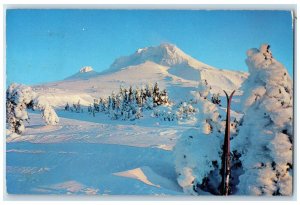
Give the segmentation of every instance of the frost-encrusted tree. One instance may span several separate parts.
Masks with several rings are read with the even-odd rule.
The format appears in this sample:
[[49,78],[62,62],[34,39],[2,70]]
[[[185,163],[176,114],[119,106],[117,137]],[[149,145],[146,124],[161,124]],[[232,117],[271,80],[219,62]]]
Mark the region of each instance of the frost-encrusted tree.
[[59,119],[55,111],[52,107],[48,102],[43,100],[38,97],[33,101],[33,108],[36,109],[41,110],[41,114],[43,119],[44,119],[45,123],[49,125],[55,125],[59,123]]
[[6,92],[6,120],[8,127],[9,130],[14,133],[20,134],[25,130],[24,121],[28,120],[30,118],[29,117],[26,110],[28,106],[32,107],[33,103],[33,99],[37,96],[35,94],[30,87],[22,86],[24,85],[15,84],[11,84],[8,88]]
[[142,90],[137,87],[135,91],[136,102],[140,108],[141,107],[143,106],[142,95]]
[[220,105],[221,101],[220,99],[220,95],[218,92],[217,94],[213,94],[211,98],[212,103],[219,105]]
[[70,107],[68,103],[67,103],[65,107],[65,110],[68,111],[70,110]]
[[245,113],[242,126],[240,126],[238,135],[232,142],[232,147],[242,154],[240,158],[244,172],[239,178],[238,190],[238,194],[253,195],[292,195],[292,187],[293,163],[292,159],[293,151],[293,131],[292,127],[293,119],[293,96],[292,81],[283,65],[274,59],[271,54],[269,45],[263,44],[260,49],[248,49],[246,62],[248,66],[250,75],[244,83],[242,87],[244,94],[242,101]]
[[160,102],[161,100],[160,104],[168,104],[169,103],[169,99],[166,89],[165,89],[161,92],[160,97]]
[[219,190],[218,188],[221,181],[221,177],[219,173],[219,170],[221,166],[221,146],[223,135],[221,132],[222,128],[219,118],[218,108],[209,100],[208,96],[210,92],[210,87],[206,80],[202,79],[199,85],[199,93],[197,93],[195,97],[198,102],[195,107],[199,110],[197,115],[198,123],[195,128],[186,131],[178,141],[175,147],[174,154],[175,152],[175,165],[178,176],[177,180],[179,184],[183,189],[185,193],[197,195],[206,193],[219,194]]
[[[115,94],[114,92],[109,96],[105,99],[100,98],[100,100],[95,100],[93,112],[104,112],[109,115],[111,119],[115,120],[119,119],[126,120],[133,120],[141,118],[144,115],[142,114],[145,109],[152,110],[156,107],[167,105],[167,106],[171,105],[168,96],[166,89],[159,91],[158,83],[157,82],[153,88],[150,83],[145,87],[140,88],[130,86],[128,90],[126,88],[120,87],[119,92]],[[157,102],[155,104],[153,99]]]
[[193,105],[189,103],[184,102],[182,103],[181,103],[176,113],[177,117],[179,120],[188,119],[193,119],[195,114],[197,110],[193,107]]
[[37,97],[37,95],[30,87],[23,85],[14,83],[9,86],[6,92],[6,120],[9,130],[13,133],[20,134],[25,131],[25,126],[23,122],[29,120],[29,115],[28,117],[27,109],[38,109],[42,111],[42,116],[46,123],[51,125],[58,124],[59,120],[55,112],[51,106],[46,102]]
[[153,103],[154,107],[155,107],[161,104],[160,97],[160,93],[158,85],[158,83],[156,82],[153,89]]

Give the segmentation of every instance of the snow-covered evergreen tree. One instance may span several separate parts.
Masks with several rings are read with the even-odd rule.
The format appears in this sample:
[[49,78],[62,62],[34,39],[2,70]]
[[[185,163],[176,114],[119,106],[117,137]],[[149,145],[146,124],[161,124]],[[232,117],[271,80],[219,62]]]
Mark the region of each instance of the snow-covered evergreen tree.
[[153,84],[149,83],[146,85],[145,92],[146,97],[152,97],[153,95],[153,90],[152,85]]
[[141,89],[137,88],[136,88],[135,92],[136,102],[140,108],[141,107],[143,106],[143,102],[141,94],[142,94],[142,93]]
[[109,104],[109,108],[108,112],[111,119],[116,120],[114,119],[118,119],[118,115],[116,111],[116,97],[114,92],[113,91],[110,97],[109,95],[109,101],[108,99]]
[[100,98],[99,99],[99,112],[104,112],[106,109],[106,103],[104,99]]
[[43,100],[38,97],[34,100],[34,101],[33,105],[35,109],[41,110],[42,117],[46,123],[46,124],[51,125],[55,125],[59,123],[59,119],[54,109],[50,106],[48,102]]
[[109,96],[107,100],[106,113],[109,114],[110,114],[111,110],[111,107],[112,103],[111,96]]
[[211,98],[212,103],[219,105],[220,105],[221,101],[220,99],[220,95],[218,92],[217,94],[213,94]]
[[160,94],[160,104],[168,104],[169,103],[169,99],[166,89],[164,89]]
[[158,83],[156,82],[153,89],[153,95],[152,93],[153,99],[153,106],[155,107],[161,104],[160,98],[160,94],[159,90]]
[[171,106],[167,106],[161,105],[163,106],[158,106],[153,109],[152,116],[155,117],[156,117],[163,121],[172,121],[177,120],[177,117],[176,112],[173,111]]
[[70,107],[68,103],[67,103],[65,107],[65,110],[68,111],[70,110]]
[[189,103],[183,102],[179,107],[176,113],[178,119],[182,120],[185,119],[189,119],[193,118],[196,112],[196,109]]
[[142,110],[142,108],[140,107],[138,107],[136,108],[135,119],[141,119],[139,118],[143,117]]
[[201,81],[199,84],[199,93],[196,93],[195,97],[198,103],[197,103],[196,107],[199,111],[196,116],[198,120],[196,127],[185,132],[178,141],[175,147],[174,154],[175,152],[175,166],[178,177],[177,179],[179,184],[183,189],[185,193],[197,195],[207,192],[214,194],[219,194],[219,186],[221,179],[219,172],[221,165],[221,148],[223,137],[223,133],[221,133],[222,127],[219,121],[219,114],[216,105],[209,101],[208,98],[210,87],[205,79],[200,77]]
[[73,111],[74,111],[78,113],[83,112],[83,110],[81,108],[80,100],[78,100],[77,104],[73,103],[73,109],[70,110]]
[[6,92],[6,121],[8,124],[8,128],[11,132],[19,134],[21,134],[25,129],[24,121],[28,120],[29,119],[28,114],[26,108],[27,110],[28,105],[32,103],[36,95],[32,90],[31,88],[20,84],[16,84],[14,83],[9,86]]
[[132,95],[132,99],[130,103],[131,120],[133,120],[137,119],[136,117],[140,118],[141,117],[141,113],[140,112],[137,116],[136,114],[138,111],[138,110],[140,111],[138,103],[137,104],[135,93],[137,92],[133,91]]
[[[111,119],[133,120],[141,118],[143,116],[142,113],[144,109],[153,110],[154,106],[153,99],[154,94],[157,98],[155,98],[157,102],[156,106],[167,105],[169,106],[170,104],[167,91],[165,90],[159,92],[158,84],[152,88],[151,84],[147,84],[145,89],[142,87],[141,89],[130,86],[128,90],[126,88],[120,87],[119,93],[115,94],[114,92],[106,99],[100,98],[99,103],[94,103],[95,110],[99,112],[104,112],[109,115]],[[74,105],[74,109],[77,109],[76,105]],[[176,119],[173,116],[172,120]],[[153,92],[155,89],[155,94]]]
[[91,103],[88,107],[88,112],[90,115],[93,111],[93,108]]
[[144,107],[149,110],[152,110],[154,106],[153,99],[152,97],[147,97],[145,103],[144,102]]
[[51,125],[58,124],[59,120],[54,110],[48,103],[43,101],[38,98],[36,93],[30,87],[23,85],[14,83],[9,86],[6,92],[6,120],[9,130],[13,133],[21,134],[25,129],[24,121],[26,121],[29,119],[27,109],[32,108],[32,109],[36,108],[42,111],[42,116],[46,123]]
[[122,93],[118,93],[116,96],[115,107],[115,112],[117,116],[118,119],[122,114],[122,110],[123,110],[122,104],[123,98]]
[[207,99],[209,96],[211,88],[208,84],[207,80],[206,79],[202,80],[200,77],[200,83],[199,81],[198,89],[200,97],[204,98],[202,99]]
[[134,94],[132,86],[130,86],[128,92],[128,100],[129,104],[133,102],[135,97],[134,98]]
[[244,94],[242,101],[245,107],[244,111],[245,113],[242,126],[240,126],[238,135],[232,142],[232,147],[241,154],[240,158],[244,172],[239,178],[238,190],[238,194],[253,195],[292,195],[292,189],[293,163],[292,157],[293,153],[293,96],[292,81],[283,65],[277,61],[272,57],[269,45],[265,44],[259,49],[248,49],[246,62],[248,66],[250,75],[244,83],[242,87]]
[[[94,99],[93,108],[96,112],[99,112],[100,110],[100,102],[96,99]],[[92,112],[92,109],[91,110]]]

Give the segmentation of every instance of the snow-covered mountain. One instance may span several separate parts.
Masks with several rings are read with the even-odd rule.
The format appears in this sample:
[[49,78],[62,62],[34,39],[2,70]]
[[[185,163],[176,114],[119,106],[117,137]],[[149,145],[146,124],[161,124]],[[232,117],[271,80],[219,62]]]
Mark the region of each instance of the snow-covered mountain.
[[[173,45],[165,44],[160,46],[141,49],[130,56],[117,59],[107,71],[102,73],[94,73],[91,67],[84,67],[76,74],[64,80],[37,86],[33,88],[40,95],[36,95],[30,87],[14,84],[7,90],[6,173],[7,192],[11,194],[40,194],[117,195],[127,194],[134,195],[220,195],[222,158],[226,119],[226,101],[223,97],[221,104],[217,105],[210,98],[209,94],[218,92],[222,89],[229,91],[239,88],[243,91],[243,96],[234,95],[230,118],[231,147],[230,176],[230,195],[292,196],[294,188],[293,183],[294,170],[293,157],[294,144],[293,117],[293,82],[284,66],[274,58],[268,44],[264,44],[259,48],[248,49],[246,62],[250,74],[221,70],[208,66],[188,56]],[[119,88],[120,84],[138,86],[157,81],[161,84],[153,89],[131,89],[129,93]],[[94,97],[109,95],[115,89],[118,93],[110,96],[110,102],[103,106],[103,100],[98,106],[80,107],[93,102]],[[57,106],[79,102],[80,104],[71,106],[75,109],[52,109],[47,101]],[[176,104],[169,103],[169,99],[180,102],[189,96],[193,95],[193,101]],[[42,117],[38,111],[26,112],[26,108],[32,107],[42,110]],[[169,93],[169,98],[159,89],[166,87]],[[46,125],[42,122],[41,117],[45,119]],[[247,77],[240,88],[240,83]]]
[[110,67],[108,71],[117,71],[121,69],[129,66],[142,64],[147,61],[151,61],[157,64],[165,66],[170,67],[183,64],[184,65],[189,65],[195,68],[199,68],[214,69],[210,66],[198,61],[185,53],[174,45],[165,43],[155,47],[149,47],[138,49],[134,54],[116,59]]
[[110,95],[112,91],[119,90],[120,85],[126,86],[142,86],[151,83],[158,82],[161,88],[167,88],[171,98],[175,100],[179,99],[188,99],[191,97],[190,92],[194,90],[198,85],[200,77],[205,79],[212,88],[212,92],[223,94],[223,90],[231,90],[238,89],[243,81],[247,78],[248,74],[244,72],[231,71],[215,68],[199,61],[186,54],[176,46],[171,44],[162,44],[155,47],[148,47],[139,49],[131,55],[116,59],[108,69],[101,73],[97,73],[88,67],[83,68],[77,73],[61,81],[35,86],[34,90],[47,99],[55,106],[61,106],[66,104],[66,102],[74,103],[80,100],[81,104],[87,105],[93,102],[93,98],[104,97]]

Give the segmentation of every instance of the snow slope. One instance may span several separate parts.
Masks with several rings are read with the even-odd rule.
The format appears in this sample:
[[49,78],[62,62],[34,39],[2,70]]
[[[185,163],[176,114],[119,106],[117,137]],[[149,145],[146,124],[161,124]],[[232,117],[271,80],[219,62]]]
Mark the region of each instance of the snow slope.
[[[200,73],[208,82],[212,87],[212,92],[223,94],[223,90],[229,90],[238,89],[243,81],[248,77],[247,73],[217,69],[203,63],[189,56],[175,46],[170,44],[163,44],[156,47],[150,47],[139,49],[133,54],[129,56],[119,58],[111,65],[109,69],[99,74],[92,70],[87,69],[90,72],[80,72],[64,80],[56,82],[35,86],[34,91],[40,94],[54,106],[63,106],[67,103],[77,103],[79,99],[82,105],[88,105],[93,102],[93,98],[105,97],[111,94],[111,92],[119,90],[120,84],[126,87],[133,86],[144,86],[148,83],[153,83],[158,82],[161,88],[166,88],[170,94],[171,98],[176,99],[180,96],[184,99],[191,99],[190,91],[197,87],[200,78]],[[241,94],[239,91],[237,94]]]
[[[49,125],[45,126],[41,121],[40,115],[36,113],[30,113],[31,120],[23,136],[10,135],[7,139],[6,156],[7,164],[6,168],[7,182],[7,192],[13,194],[57,194],[104,195],[124,194],[139,195],[151,194],[160,195],[174,195],[183,194],[181,189],[176,182],[176,176],[173,163],[172,147],[174,146],[177,136],[186,129],[185,126],[162,125],[149,121],[140,124],[133,122],[108,121],[106,116],[99,115],[98,118],[94,118],[85,113],[59,112],[60,124],[55,126]],[[98,122],[86,121],[90,119]]]

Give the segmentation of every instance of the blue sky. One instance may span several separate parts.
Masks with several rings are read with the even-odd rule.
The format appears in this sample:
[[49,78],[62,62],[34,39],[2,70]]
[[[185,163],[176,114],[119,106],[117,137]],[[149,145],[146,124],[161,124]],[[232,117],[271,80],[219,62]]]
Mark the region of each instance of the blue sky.
[[291,12],[285,11],[223,11],[175,10],[7,10],[6,17],[6,36],[7,54],[6,62],[7,84],[14,82],[22,83],[30,85],[59,80],[74,74],[82,67],[88,65],[93,67],[97,72],[107,69],[117,57],[131,54],[139,48],[157,45],[168,42],[176,45],[186,53],[205,63],[219,68],[235,70],[248,71],[245,62],[246,50],[253,47],[258,47],[263,43],[270,43],[274,57],[285,65],[291,76],[293,72],[293,38]]

